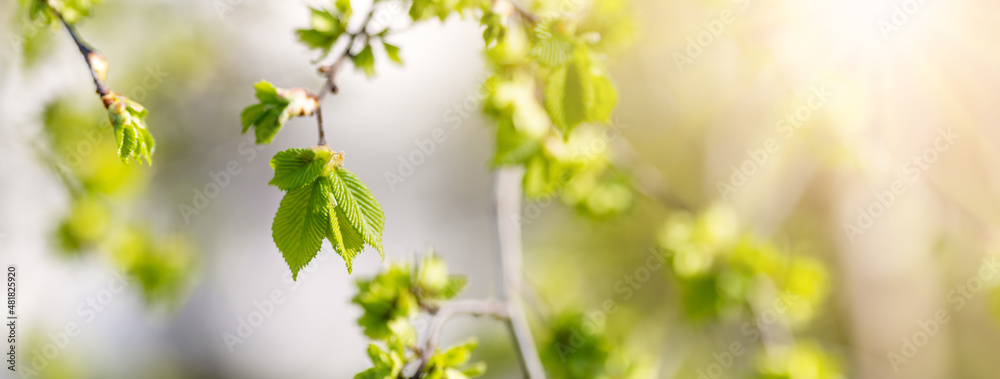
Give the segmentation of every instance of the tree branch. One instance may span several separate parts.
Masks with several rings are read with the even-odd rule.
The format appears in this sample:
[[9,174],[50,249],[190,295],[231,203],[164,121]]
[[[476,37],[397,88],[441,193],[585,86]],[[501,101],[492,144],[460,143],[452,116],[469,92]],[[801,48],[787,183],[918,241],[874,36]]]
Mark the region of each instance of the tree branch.
[[515,340],[525,377],[531,379],[545,379],[545,374],[523,306],[523,300],[520,295],[522,272],[522,244],[519,218],[521,212],[523,168],[504,168],[497,173],[495,185],[496,207],[496,218],[498,235],[499,253],[502,261],[501,266],[503,270],[503,290],[509,314],[508,325]]
[[657,168],[641,158],[630,143],[622,137],[616,147],[619,156],[616,165],[625,169],[632,178],[637,190],[645,196],[658,201],[667,206],[693,212],[693,207],[670,191],[666,180]]
[[[91,47],[81,38],[73,25],[67,22],[59,11],[52,7],[46,2],[48,9],[52,11],[64,26],[71,36],[85,60],[92,76],[97,92],[102,98],[108,95],[110,91],[102,78],[107,73],[107,62],[103,55]],[[109,106],[105,103],[105,107]]]
[[322,118],[322,100],[330,93],[336,94],[339,90],[336,84],[336,77],[337,73],[346,60],[353,57],[351,50],[355,42],[359,36],[364,36],[367,42],[371,37],[367,32],[367,27],[372,20],[375,12],[375,5],[373,5],[360,28],[357,32],[349,34],[349,38],[346,46],[344,50],[331,65],[320,66],[320,72],[325,75],[326,80],[321,90],[316,94],[317,108],[316,112],[318,133],[319,138],[318,145],[326,145],[324,124]]
[[444,326],[452,317],[460,315],[485,316],[490,316],[499,319],[505,320],[509,318],[507,310],[506,304],[498,300],[472,300],[456,301],[448,303],[441,307],[434,315],[430,327],[425,345],[420,351],[421,359],[421,363],[411,379],[417,379],[438,347],[441,332]]

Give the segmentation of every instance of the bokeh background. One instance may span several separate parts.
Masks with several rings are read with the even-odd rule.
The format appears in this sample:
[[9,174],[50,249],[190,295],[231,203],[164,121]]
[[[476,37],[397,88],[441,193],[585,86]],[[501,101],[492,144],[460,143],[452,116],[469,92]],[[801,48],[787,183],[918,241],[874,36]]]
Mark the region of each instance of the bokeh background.
[[[607,299],[622,307],[603,322],[616,348],[643,366],[639,377],[699,378],[735,340],[747,348],[720,377],[995,378],[1000,329],[995,280],[968,288],[997,248],[1000,217],[1000,106],[1000,31],[994,2],[819,0],[674,1],[630,0],[636,33],[630,46],[608,62],[619,93],[617,155],[626,152],[640,178],[669,191],[669,199],[636,192],[629,208],[619,216],[593,220],[558,202],[528,203],[535,215],[524,226],[526,280],[536,289],[532,320],[563,309],[600,309]],[[84,63],[62,29],[28,32],[18,1],[1,0],[0,75],[0,258],[20,269],[20,365],[28,364],[72,322],[80,329],[37,376],[44,378],[348,378],[370,366],[352,298],[356,279],[371,276],[384,265],[371,250],[360,255],[351,276],[328,244],[296,283],[271,240],[270,225],[282,192],[266,184],[273,172],[266,162],[277,151],[314,143],[314,120],[293,119],[273,144],[256,148],[239,131],[239,112],[254,100],[251,84],[264,78],[279,86],[320,88],[310,51],[296,42],[293,30],[308,23],[306,3],[279,1],[105,1],[79,29],[111,62],[109,86],[144,103],[158,146],[153,167],[119,165]],[[345,163],[367,183],[386,210],[385,249],[388,261],[411,260],[433,250],[470,281],[463,298],[496,297],[500,291],[490,162],[496,127],[481,112],[479,89],[487,75],[478,20],[454,18],[408,26],[402,9],[383,16],[406,30],[389,38],[403,50],[404,68],[380,60],[374,80],[346,69],[339,78],[340,94],[326,98],[324,116],[331,146],[346,153]],[[476,357],[489,363],[487,378],[518,377],[516,357],[502,322],[463,317],[452,322],[443,338],[450,343],[474,334],[482,341]],[[687,252],[673,245],[684,228],[706,229],[711,243],[735,233],[763,241],[781,252],[725,255]],[[807,298],[751,343],[742,329],[771,282]],[[230,349],[224,338],[277,290],[284,298],[246,340]],[[385,180],[442,125],[447,137],[399,184]],[[672,262],[625,295],[621,282],[645,265],[651,249],[673,251]],[[942,309],[951,319],[900,365],[891,359]],[[148,274],[107,298],[122,267]],[[769,359],[786,359],[808,369],[766,376]],[[904,187],[876,216],[867,212],[899,178]],[[88,237],[109,229],[128,230],[110,244],[88,245]],[[74,190],[57,162],[80,161],[69,170],[86,179]],[[802,111],[818,91],[831,93],[816,107]],[[746,294],[739,304],[751,312],[732,311],[732,293]],[[862,214],[872,215],[871,225],[851,235]],[[744,267],[709,277],[720,265]],[[925,168],[912,162],[935,151]],[[945,144],[937,137],[950,132],[958,137]],[[80,148],[89,137],[95,148]]]

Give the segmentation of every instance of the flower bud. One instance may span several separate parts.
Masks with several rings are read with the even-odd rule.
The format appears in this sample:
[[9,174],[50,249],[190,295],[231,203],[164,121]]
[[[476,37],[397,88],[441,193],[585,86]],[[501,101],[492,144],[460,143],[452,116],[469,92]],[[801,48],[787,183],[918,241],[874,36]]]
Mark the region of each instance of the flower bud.
[[94,72],[101,81],[106,81],[109,65],[105,57],[100,53],[96,51],[90,51],[87,56],[87,60]]

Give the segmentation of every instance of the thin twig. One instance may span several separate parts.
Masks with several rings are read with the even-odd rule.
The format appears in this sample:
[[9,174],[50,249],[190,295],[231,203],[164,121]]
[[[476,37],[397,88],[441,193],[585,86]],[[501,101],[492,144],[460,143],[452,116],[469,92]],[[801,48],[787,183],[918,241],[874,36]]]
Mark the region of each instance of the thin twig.
[[485,316],[490,316],[498,319],[505,320],[509,318],[507,307],[505,303],[498,300],[471,300],[455,301],[444,305],[434,314],[424,347],[420,350],[421,356],[421,362],[418,368],[410,379],[415,379],[419,378],[422,372],[438,347],[441,332],[444,326],[452,317],[460,315]]
[[515,340],[525,377],[531,379],[545,379],[545,374],[524,309],[523,302],[520,293],[522,273],[522,243],[519,219],[521,209],[522,195],[521,189],[524,172],[524,168],[503,168],[497,174],[495,186],[496,206],[496,218],[498,234],[499,251],[502,262],[503,274],[503,290],[509,313],[508,325]]
[[518,3],[513,0],[496,0],[499,1],[507,1],[513,8],[519,16],[530,23],[534,24],[539,22],[540,18],[538,16],[519,5]]
[[324,72],[326,80],[321,90],[315,95],[317,104],[317,108],[316,112],[317,118],[317,125],[319,138],[318,145],[326,145],[325,130],[322,118],[322,100],[326,97],[328,93],[338,93],[339,89],[336,84],[336,77],[337,73],[346,60],[353,57],[352,48],[359,36],[364,36],[367,42],[370,38],[367,31],[368,24],[372,21],[375,11],[375,6],[373,5],[360,28],[357,32],[349,34],[349,38],[344,50],[331,65],[321,67],[321,72]]
[[104,60],[103,55],[88,45],[79,35],[73,25],[67,22],[60,12],[46,3],[46,5],[56,16],[68,31],[84,58],[91,73],[97,92],[102,98],[109,94],[109,90],[93,65],[93,59],[99,59]]
[[668,188],[667,181],[658,168],[641,158],[632,145],[624,138],[619,138],[619,142],[616,147],[619,157],[616,165],[621,167],[632,176],[633,182],[638,191],[649,198],[656,200],[669,207],[677,208],[693,212],[694,207],[681,199]]

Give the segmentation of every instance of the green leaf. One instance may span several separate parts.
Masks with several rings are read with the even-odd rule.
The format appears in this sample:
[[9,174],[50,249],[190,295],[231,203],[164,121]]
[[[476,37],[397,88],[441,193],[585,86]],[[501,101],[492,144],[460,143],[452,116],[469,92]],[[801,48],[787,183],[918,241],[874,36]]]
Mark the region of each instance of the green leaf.
[[[363,241],[377,250],[384,260],[384,255],[381,242],[384,225],[384,214],[381,206],[367,187],[354,174],[342,167],[335,169],[330,177],[333,184],[333,195],[336,200],[338,210],[342,211],[350,227],[360,236]],[[341,225],[341,229],[346,229],[345,225]]]
[[255,95],[260,102],[244,109],[241,114],[242,133],[246,133],[253,126],[257,144],[269,144],[284,124],[293,116],[289,110],[290,100],[280,95],[277,89],[265,80],[255,84]]
[[293,274],[293,280],[297,277],[297,273],[316,256],[330,225],[330,216],[336,203],[332,195],[332,183],[328,178],[320,177],[308,185],[287,192],[281,202],[272,226],[272,235],[276,245],[283,255]]
[[383,42],[383,46],[385,50],[388,57],[394,62],[400,65],[404,64],[399,54],[400,49],[396,46]]
[[540,64],[547,67],[557,67],[565,64],[573,58],[575,45],[573,36],[568,33],[565,22],[557,19],[547,19],[539,22],[535,28],[535,36],[530,54]]
[[545,88],[545,106],[552,120],[567,136],[570,131],[582,122],[588,120],[588,111],[594,105],[595,93],[589,70],[589,60],[580,53],[575,58],[565,65],[552,70],[548,76]]
[[328,232],[328,238],[333,244],[336,251],[344,259],[349,275],[352,271],[353,265],[353,261],[356,257],[363,249],[365,243],[363,239],[354,228],[350,226],[350,221],[349,221],[340,206],[335,209],[336,217],[332,217],[330,229]]
[[278,93],[278,89],[270,83],[263,80],[254,84],[255,95],[261,103],[278,103],[287,102]]
[[490,12],[484,12],[484,13],[480,20],[481,26],[484,26],[483,37],[486,47],[490,47],[494,42],[501,43],[506,35],[507,29],[503,22],[503,18],[498,14]]
[[107,108],[110,122],[113,128],[118,148],[118,154],[123,162],[128,163],[130,159],[135,158],[141,162],[144,158],[147,164],[151,164],[151,158],[155,150],[155,141],[146,126],[145,119],[147,112],[142,105],[116,93],[110,93],[104,97],[105,104],[109,104]]
[[352,15],[352,8],[349,0],[336,0],[335,5],[338,11],[346,21]]
[[370,43],[369,45],[365,45],[364,49],[360,52],[352,57],[352,61],[356,69],[364,72],[369,77],[373,77],[375,74],[374,66],[375,62]]
[[493,166],[515,165],[519,165],[523,164],[541,150],[542,140],[519,132],[514,125],[513,120],[507,118],[499,121],[497,133],[497,146],[493,161]]
[[381,272],[370,280],[361,280],[357,282],[358,294],[352,299],[352,303],[359,305],[363,312],[357,323],[363,328],[365,335],[373,339],[406,338],[408,342],[413,334],[413,329],[407,320],[419,311],[419,302],[411,291],[413,284],[411,269],[406,265],[392,264],[389,268]]
[[425,370],[426,373],[425,378],[460,379],[482,375],[485,371],[485,365],[481,362],[477,363],[466,369],[458,369],[459,366],[466,364],[470,357],[472,352],[478,345],[474,338],[465,343],[451,348],[444,352],[435,352],[428,361]]
[[[349,19],[350,6],[348,2],[346,6],[346,16],[344,11],[339,11],[339,16],[326,10],[311,8],[310,25],[311,29],[300,29],[296,30],[299,41],[311,49],[320,50],[323,52],[323,57],[327,55],[340,36],[346,31],[347,23]],[[338,7],[343,6],[338,2]]]
[[593,85],[594,101],[593,106],[588,109],[588,119],[595,122],[610,123],[611,115],[617,103],[617,93],[609,77],[603,74],[593,75]]
[[271,159],[270,164],[275,172],[273,179],[268,183],[286,191],[295,189],[311,183],[320,176],[324,168],[334,155],[329,148],[320,147],[315,149],[293,148],[279,152]]

